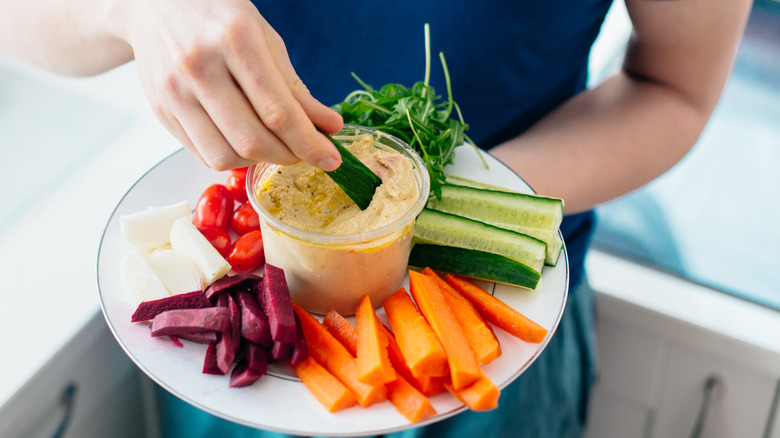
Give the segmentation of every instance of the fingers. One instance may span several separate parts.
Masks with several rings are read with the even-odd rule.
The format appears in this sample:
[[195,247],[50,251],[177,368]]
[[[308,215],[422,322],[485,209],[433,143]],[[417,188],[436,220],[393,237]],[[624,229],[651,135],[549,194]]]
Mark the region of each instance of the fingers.
[[[244,158],[238,154],[216,125],[213,119],[205,110],[195,95],[190,92],[186,87],[170,85],[164,89],[159,99],[165,103],[154,106],[155,114],[168,131],[172,133],[182,145],[205,165],[219,171],[255,164],[253,160]],[[297,158],[289,154],[286,158],[289,164],[296,162]]]
[[252,12],[245,11],[246,3],[234,3],[233,8],[207,9],[205,31],[192,35],[186,22],[173,28],[150,26],[157,33],[139,32],[135,41],[136,59],[144,88],[160,120],[186,148],[207,165],[217,170],[246,166],[260,161],[289,165],[302,159],[325,170],[333,170],[340,165],[340,156],[334,145],[316,129],[331,133],[341,130],[343,123],[340,115],[315,99],[295,73],[281,39],[252,6]]
[[[177,121],[191,139],[197,154],[206,165],[218,171],[239,167],[248,166],[255,163],[256,161],[241,157],[234,149],[214,123],[210,115],[198,103],[177,109]],[[293,158],[287,164],[297,161]]]
[[[327,114],[328,109],[311,98],[305,98],[308,93],[298,88],[298,94],[304,97],[303,102],[297,100],[268,45],[249,45],[244,39],[236,39],[234,46],[236,51],[226,58],[227,66],[238,84],[245,93],[249,102],[263,125],[279,139],[297,157],[325,170],[333,170],[340,165],[340,155],[333,145],[315,129],[315,123],[323,123],[326,130],[339,129],[340,117],[335,119]],[[272,44],[277,47],[282,43],[271,29],[271,38],[277,39]],[[311,116],[304,110],[304,105],[311,112]]]
[[[208,141],[202,146],[214,154],[210,157],[204,157],[211,167],[239,167],[230,163],[239,162],[243,165],[260,161],[270,162],[278,164],[293,164],[301,160],[285,144],[264,126],[247,99],[243,94],[224,65],[212,63],[197,73],[194,89],[201,111],[191,111],[185,106],[179,110],[188,113],[188,118],[198,122],[190,129],[199,132],[199,141]],[[216,136],[219,132],[221,139]]]
[[316,126],[329,134],[337,132],[343,127],[343,120],[340,114],[323,104],[313,97],[301,79],[299,78],[292,65],[282,39],[273,30],[268,27],[266,32],[270,54],[273,58],[275,64],[291,90],[294,97],[300,104],[303,110]]
[[294,97],[300,104],[304,111],[314,124],[325,132],[331,134],[340,131],[343,126],[343,119],[341,115],[332,109],[324,105],[312,96],[308,89],[293,70],[290,64],[291,73],[284,75],[289,84]]

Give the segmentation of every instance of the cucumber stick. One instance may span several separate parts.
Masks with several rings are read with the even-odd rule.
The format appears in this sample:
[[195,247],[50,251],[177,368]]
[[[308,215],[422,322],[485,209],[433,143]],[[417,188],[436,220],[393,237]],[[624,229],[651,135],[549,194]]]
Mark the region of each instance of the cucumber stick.
[[325,135],[336,147],[341,155],[342,161],[341,165],[336,169],[332,171],[326,172],[335,183],[363,210],[367,208],[374,196],[376,189],[382,182],[380,178],[370,169],[341,144],[330,136]]
[[409,264],[418,267],[429,267],[433,270],[482,279],[524,287],[530,289],[535,289],[541,277],[539,272],[523,264],[503,256],[486,252],[449,246],[415,243],[410,254]]
[[443,184],[441,200],[433,197],[428,201],[427,208],[462,216],[478,221],[531,236],[545,242],[547,246],[545,264],[553,266],[557,263],[563,244],[558,232],[563,216],[563,203],[561,199],[508,191],[501,189],[492,189],[451,184]]
[[459,216],[425,208],[417,217],[414,228],[413,241],[419,243],[440,245],[480,251],[496,254],[523,264],[540,273],[543,267],[546,253],[546,243],[529,236]]

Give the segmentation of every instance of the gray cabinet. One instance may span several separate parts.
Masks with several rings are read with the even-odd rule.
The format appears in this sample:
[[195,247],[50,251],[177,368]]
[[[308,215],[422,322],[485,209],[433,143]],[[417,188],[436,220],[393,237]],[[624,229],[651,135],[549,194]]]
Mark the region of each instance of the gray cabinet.
[[96,314],[85,327],[52,358],[45,367],[21,388],[0,410],[0,437],[9,438],[67,437],[94,438],[142,438],[147,436],[144,411],[141,394],[143,378],[138,369],[123,352],[109,331],[101,314]]
[[[719,332],[704,329],[688,322],[631,303],[607,294],[598,294],[597,300],[600,368],[598,382],[594,390],[589,417],[588,438],[672,438],[676,437],[749,438],[780,437],[780,426],[777,419],[780,382],[780,354],[730,338]],[[723,324],[741,323],[724,319]]]

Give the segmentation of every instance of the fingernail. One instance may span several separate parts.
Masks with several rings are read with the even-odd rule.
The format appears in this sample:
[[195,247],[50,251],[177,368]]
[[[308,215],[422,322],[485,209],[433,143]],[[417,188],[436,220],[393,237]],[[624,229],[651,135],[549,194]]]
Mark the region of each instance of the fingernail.
[[336,169],[341,165],[340,161],[332,157],[329,156],[324,158],[318,162],[318,167],[325,171],[332,171]]

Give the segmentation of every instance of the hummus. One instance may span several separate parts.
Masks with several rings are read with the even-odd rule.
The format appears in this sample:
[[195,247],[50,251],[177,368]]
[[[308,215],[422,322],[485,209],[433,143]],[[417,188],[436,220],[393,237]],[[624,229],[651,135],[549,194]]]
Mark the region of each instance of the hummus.
[[250,199],[260,218],[266,262],[284,270],[291,298],[294,302],[310,312],[325,314],[332,308],[344,315],[353,315],[358,303],[367,293],[374,305],[378,305],[388,296],[402,286],[407,273],[415,218],[427,202],[429,187],[427,169],[418,155],[407,145],[392,137],[370,128],[346,126],[341,135],[333,136],[379,176],[382,181],[368,207],[362,211],[324,172],[306,163],[284,166],[265,164],[251,167],[248,176],[248,185],[255,194]]
[[[414,177],[412,163],[405,156],[391,148],[376,143],[370,134],[347,138],[351,143],[345,147],[380,177],[382,184],[378,187],[370,204],[365,210],[361,210],[325,172],[305,162],[289,166],[281,166],[263,183],[259,197],[261,204],[272,214],[285,223],[298,229],[327,234],[351,234],[369,231],[382,227],[399,218],[413,206],[420,193]],[[345,138],[337,138],[343,142]]]

